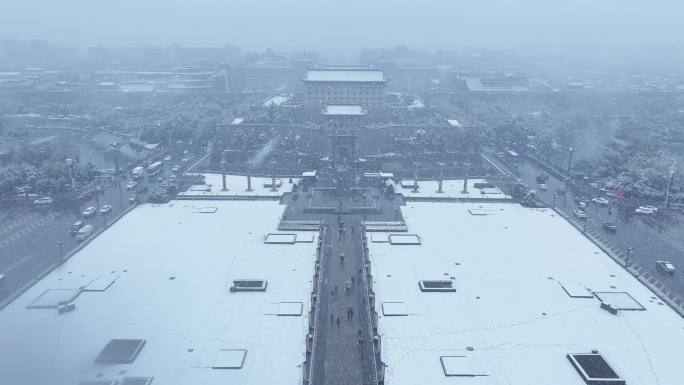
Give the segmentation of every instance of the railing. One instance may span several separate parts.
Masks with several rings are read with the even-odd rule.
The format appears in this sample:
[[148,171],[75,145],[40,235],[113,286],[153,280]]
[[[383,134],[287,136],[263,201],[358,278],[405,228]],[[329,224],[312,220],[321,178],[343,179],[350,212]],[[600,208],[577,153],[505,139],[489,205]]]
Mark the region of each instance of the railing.
[[365,230],[362,225],[361,229],[363,254],[364,258],[362,280],[363,278],[364,295],[366,299],[366,311],[372,339],[372,343],[368,343],[373,359],[372,384],[384,384],[384,376],[381,375],[379,380],[378,361],[382,362],[380,356],[380,337],[377,332],[377,313],[375,313],[375,299],[373,294],[369,255],[368,242]]
[[318,243],[316,251],[315,271],[314,275],[311,308],[309,312],[309,333],[307,333],[306,342],[307,349],[306,360],[303,365],[303,384],[308,385],[314,376],[314,370],[315,366],[312,359],[315,357],[316,343],[318,336],[318,329],[314,326],[318,324],[319,317],[320,301],[321,295],[320,290],[322,283],[322,262],[323,246],[327,230],[327,226],[320,226]]

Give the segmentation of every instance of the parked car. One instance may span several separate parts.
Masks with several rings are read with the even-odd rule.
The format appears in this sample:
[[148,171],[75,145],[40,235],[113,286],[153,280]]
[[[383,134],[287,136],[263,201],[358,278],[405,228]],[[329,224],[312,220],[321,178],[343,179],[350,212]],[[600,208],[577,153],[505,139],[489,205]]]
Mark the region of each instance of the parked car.
[[82,221],[76,221],[72,226],[69,231],[70,235],[75,236],[81,228],[85,226],[85,223]]
[[82,212],[82,216],[86,218],[91,217],[96,213],[96,208],[94,207],[88,207]]
[[128,183],[127,182],[126,188],[127,190],[131,190],[135,189],[135,188],[137,185],[137,183],[133,181],[132,181]]
[[175,165],[174,167],[173,165],[172,172],[174,172],[174,173],[179,171],[180,167],[181,166]]
[[653,214],[657,211],[645,206],[641,206],[636,209],[635,208],[635,213],[637,214],[641,214],[648,215]]
[[80,228],[76,234],[76,238],[79,242],[84,240],[90,236],[94,231],[94,226],[92,225],[86,225],[81,228]]
[[607,205],[611,202],[607,199],[602,197],[596,197],[591,200],[594,203],[602,205]]
[[548,186],[544,183],[542,183],[538,185],[539,190],[543,191],[547,191],[548,190]]
[[580,219],[587,219],[588,217],[587,213],[585,211],[578,209],[573,211],[574,215],[578,217]]
[[660,271],[667,274],[673,275],[676,270],[675,266],[671,263],[667,261],[657,261],[656,264],[656,269]]
[[102,205],[99,210],[99,212],[103,215],[104,215],[112,211],[112,205],[106,204],[107,205]]
[[651,205],[647,205],[645,206],[640,206],[642,207],[653,211],[654,212],[658,212],[658,207],[656,207]]
[[611,222],[607,222],[602,224],[602,228],[607,231],[613,233],[615,233],[617,229],[617,225],[615,223]]
[[579,196],[574,198],[574,202],[577,204],[582,203],[580,202],[585,202],[585,203],[589,201],[590,200],[584,197]]
[[42,197],[35,200],[34,203],[35,206],[48,206],[52,204],[54,202],[52,198],[48,196],[44,196],[46,197]]
[[97,192],[93,190],[89,190],[80,194],[77,198],[80,201],[84,202],[88,201],[94,197],[96,193]]
[[168,161],[167,162],[172,160],[172,156],[168,155],[164,158],[164,161]]

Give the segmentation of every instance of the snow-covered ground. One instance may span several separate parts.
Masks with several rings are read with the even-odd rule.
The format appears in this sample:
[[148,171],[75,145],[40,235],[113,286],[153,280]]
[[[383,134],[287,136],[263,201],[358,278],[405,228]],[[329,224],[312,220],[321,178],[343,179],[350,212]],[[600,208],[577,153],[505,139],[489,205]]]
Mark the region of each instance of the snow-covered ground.
[[278,186],[274,192],[271,187],[272,178],[262,177],[251,177],[251,183],[252,191],[247,191],[247,176],[230,175],[226,175],[226,181],[227,191],[222,191],[223,186],[221,174],[202,174],[205,178],[205,185],[201,185],[193,186],[185,192],[182,192],[178,195],[185,196],[261,196],[278,197],[287,192],[291,192],[294,184],[299,182],[300,178],[292,178],[292,183],[290,183],[290,178],[276,178],[276,186]]
[[[548,209],[529,209],[516,204],[496,203],[425,203],[409,202],[402,210],[411,234],[420,235],[422,245],[392,245],[382,239],[382,234],[375,233],[369,245],[374,277],[375,303],[379,313],[379,333],[382,339],[382,360],[387,365],[385,383],[389,385],[438,384],[580,385],[585,383],[565,356],[570,353],[587,353],[597,349],[629,385],[681,384],[684,373],[680,349],[684,344],[684,320],[568,223]],[[590,292],[628,292],[646,310],[625,310],[613,315],[600,308],[600,302]],[[418,280],[451,280],[457,292],[420,292]],[[440,360],[441,356],[463,356],[467,358],[445,358],[453,361],[457,372],[484,375],[475,377],[446,377]],[[387,312],[401,313],[406,312],[407,316],[383,316],[383,305],[387,302]],[[581,293],[591,298],[572,298],[566,291],[575,295]]]
[[[309,232],[296,244],[264,244],[265,235],[275,232],[283,207],[274,202],[196,201],[175,201],[164,205],[141,205],[95,239],[62,266],[51,273],[0,312],[0,384],[76,384],[86,380],[121,380],[125,377],[154,376],[153,384],[300,384],[302,377],[301,363],[305,360],[305,336],[307,332],[316,242]],[[132,364],[97,364],[93,361],[108,341],[115,338],[144,339],[146,343]],[[74,311],[62,315],[54,308],[41,309],[26,308],[48,289],[71,289],[77,293],[84,288],[73,302],[77,306]],[[242,369],[211,369],[222,349],[247,349]],[[267,291],[262,293],[229,293],[233,279],[267,279]],[[277,316],[278,311],[290,313],[302,308],[302,316]],[[69,292],[51,291],[49,297],[72,296]]]
[[400,183],[395,183],[394,187],[396,192],[400,192],[406,197],[419,197],[424,198],[428,197],[439,198],[510,198],[498,188],[487,188],[481,189],[475,188],[475,183],[486,183],[485,179],[468,179],[468,191],[463,193],[463,179],[457,180],[443,180],[442,187],[442,193],[438,193],[439,183],[437,180],[423,181],[418,181],[418,190],[414,192],[414,184],[413,180],[404,180]]

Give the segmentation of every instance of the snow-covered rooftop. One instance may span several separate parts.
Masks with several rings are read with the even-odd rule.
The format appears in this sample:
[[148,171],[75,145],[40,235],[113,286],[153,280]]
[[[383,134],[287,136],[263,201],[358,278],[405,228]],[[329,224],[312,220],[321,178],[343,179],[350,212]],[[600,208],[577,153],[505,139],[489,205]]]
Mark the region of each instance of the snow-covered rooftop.
[[306,76],[305,81],[337,82],[383,82],[387,79],[384,78],[384,72],[381,70],[339,69],[321,69],[319,70],[308,70]]
[[[188,197],[229,196],[247,196],[278,197],[287,192],[292,192],[293,184],[299,182],[300,178],[284,178],[276,177],[276,189],[272,191],[272,178],[264,177],[251,177],[251,185],[252,191],[248,191],[247,176],[233,175],[226,175],[226,181],[227,191],[222,191],[223,185],[221,174],[202,174],[205,178],[205,185],[199,185],[191,186],[187,191],[179,193],[180,196]],[[293,179],[291,184],[290,179]]]
[[[420,236],[420,245],[394,245],[382,240],[382,234],[374,233],[369,245],[374,277],[375,304],[379,315],[379,333],[382,339],[382,359],[386,366],[386,385],[437,384],[581,385],[585,383],[565,355],[572,353],[588,353],[597,349],[627,384],[651,385],[681,383],[684,373],[680,350],[684,343],[684,320],[568,223],[548,209],[530,209],[511,203],[408,203],[402,210],[410,233]],[[591,292],[626,292],[646,310],[621,311],[614,315],[600,308],[600,302]],[[421,292],[420,280],[445,280],[453,282],[454,292]],[[613,294],[615,305],[632,304],[627,295]],[[389,305],[389,315],[383,315],[383,304]]]
[[323,115],[330,115],[359,116],[366,115],[366,111],[362,106],[356,105],[327,105],[323,111]]
[[510,197],[497,187],[482,187],[485,186],[492,186],[485,179],[468,179],[468,190],[463,192],[463,179],[457,180],[443,180],[442,185],[442,193],[438,193],[439,186],[439,182],[434,180],[424,181],[418,181],[418,190],[414,191],[414,180],[403,180],[399,183],[395,183],[395,192],[400,192],[406,197],[433,198],[483,198],[510,199]]
[[[3,384],[78,384],[82,381],[121,380],[125,377],[154,377],[153,384],[236,384],[301,383],[305,348],[316,241],[310,232],[290,244],[264,244],[264,236],[275,231],[284,206],[275,202],[195,201],[174,201],[164,205],[141,205],[99,236],[59,268],[49,274],[0,312],[0,371]],[[94,359],[111,339],[143,339],[144,345],[131,364],[97,364]],[[267,280],[266,292],[229,292],[234,279]],[[60,315],[56,308],[27,308],[30,304],[47,305],[75,295],[75,310]],[[240,365],[242,369],[228,369]]]

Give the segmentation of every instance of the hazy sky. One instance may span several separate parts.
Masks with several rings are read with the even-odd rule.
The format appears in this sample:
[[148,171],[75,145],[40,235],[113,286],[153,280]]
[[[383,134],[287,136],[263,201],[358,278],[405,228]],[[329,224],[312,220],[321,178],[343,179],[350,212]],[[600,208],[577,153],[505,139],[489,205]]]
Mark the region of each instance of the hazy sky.
[[416,48],[433,49],[456,49],[471,46],[511,49],[526,53],[630,56],[644,48],[683,47],[684,31],[684,0],[345,0],[0,0],[0,38],[43,39],[51,42],[90,45],[168,44],[176,42],[183,45],[200,46],[234,43],[244,50],[279,49],[312,49],[324,52],[352,52],[365,47],[386,47],[401,44]]

